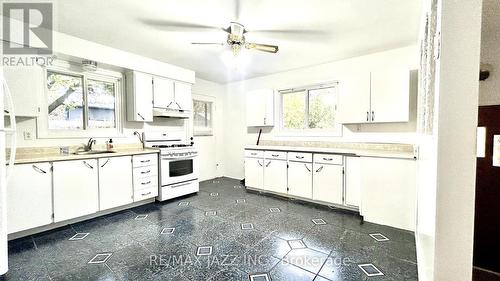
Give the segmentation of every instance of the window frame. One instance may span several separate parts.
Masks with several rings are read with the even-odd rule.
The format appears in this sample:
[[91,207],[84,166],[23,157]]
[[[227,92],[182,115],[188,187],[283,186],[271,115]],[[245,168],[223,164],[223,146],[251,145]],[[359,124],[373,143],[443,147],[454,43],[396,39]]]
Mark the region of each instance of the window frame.
[[[209,96],[199,95],[193,94],[192,99],[193,105],[193,109],[192,111],[193,115],[192,120],[193,136],[201,137],[208,136],[214,136],[215,134],[215,117],[216,105],[215,107],[216,99],[213,97]],[[195,112],[194,105],[194,101],[202,102],[205,103],[209,103],[211,106],[211,125],[210,129],[197,131],[196,129],[194,117]]]
[[309,121],[309,101],[310,99],[309,92],[313,90],[318,90],[335,87],[335,117],[338,117],[339,88],[339,82],[327,82],[329,83],[324,83],[305,86],[294,88],[278,90],[277,93],[279,96],[278,113],[279,131],[277,135],[279,137],[341,137],[343,133],[343,126],[340,122],[335,122],[335,129],[313,129],[309,128],[301,129],[287,129],[284,125],[284,103],[283,101],[284,95],[299,92],[305,92],[305,101],[304,122],[308,127]]
[[[123,119],[124,107],[123,76],[121,73],[109,70],[99,69],[94,72],[85,71],[78,65],[68,62],[57,61],[53,66],[44,68],[44,91],[43,98],[40,105],[40,113],[37,119],[37,137],[41,139],[62,138],[104,137],[123,137]],[[83,81],[82,89],[83,93],[83,120],[82,129],[77,130],[53,129],[49,129],[48,110],[48,97],[47,76],[48,72],[52,72],[67,75],[81,77]],[[87,79],[100,81],[113,84],[115,89],[115,128],[88,128],[88,107],[87,98],[88,86]]]

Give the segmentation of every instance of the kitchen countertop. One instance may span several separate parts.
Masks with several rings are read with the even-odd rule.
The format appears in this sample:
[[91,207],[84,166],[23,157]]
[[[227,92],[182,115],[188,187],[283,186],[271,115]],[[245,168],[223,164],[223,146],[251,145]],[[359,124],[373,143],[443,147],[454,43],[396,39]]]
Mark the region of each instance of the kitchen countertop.
[[[159,149],[143,148],[140,146],[122,145],[124,146],[117,146],[112,150],[115,152],[83,155],[71,154],[77,149],[73,148],[70,148],[70,154],[66,155],[59,153],[59,147],[27,148],[19,148],[16,154],[15,164],[19,164],[43,162],[65,161],[72,160],[91,159],[112,157],[138,155],[143,154],[159,153]],[[102,148],[97,148],[94,150],[105,150]],[[8,154],[7,156],[7,163],[8,161]]]
[[[257,150],[288,151],[297,152],[325,153],[338,154],[349,156],[381,157],[388,158],[417,159],[417,155],[413,148],[411,151],[408,147],[398,147],[398,149],[385,149],[379,145],[377,148],[369,148],[370,144],[365,148],[350,148],[328,147],[318,147],[298,146],[276,145],[247,145],[244,149]],[[387,146],[391,146],[391,144],[384,144]],[[399,144],[395,144],[392,146],[396,146]]]

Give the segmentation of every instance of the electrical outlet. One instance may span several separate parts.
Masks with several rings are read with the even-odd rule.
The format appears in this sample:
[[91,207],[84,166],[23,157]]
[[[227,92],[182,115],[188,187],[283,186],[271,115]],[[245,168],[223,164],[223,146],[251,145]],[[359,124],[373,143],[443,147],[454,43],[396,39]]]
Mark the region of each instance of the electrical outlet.
[[24,131],[23,133],[24,137],[24,140],[33,140],[32,132],[28,131]]

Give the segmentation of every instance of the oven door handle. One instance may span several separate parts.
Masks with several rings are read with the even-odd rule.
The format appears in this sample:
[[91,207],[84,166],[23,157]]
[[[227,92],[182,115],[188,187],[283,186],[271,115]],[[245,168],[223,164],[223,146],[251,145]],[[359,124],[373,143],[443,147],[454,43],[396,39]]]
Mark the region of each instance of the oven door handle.
[[199,155],[195,155],[186,157],[173,158],[165,157],[161,157],[161,160],[183,160],[192,159],[198,156]]

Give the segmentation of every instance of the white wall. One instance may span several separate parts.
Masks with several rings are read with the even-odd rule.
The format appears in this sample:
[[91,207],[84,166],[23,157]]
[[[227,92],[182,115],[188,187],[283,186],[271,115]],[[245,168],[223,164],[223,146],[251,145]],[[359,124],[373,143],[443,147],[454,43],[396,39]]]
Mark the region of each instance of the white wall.
[[[225,124],[225,152],[224,163],[227,163],[225,169],[225,175],[236,178],[243,178],[244,174],[243,163],[243,146],[255,143],[257,139],[258,129],[246,127],[246,120],[245,95],[247,91],[264,88],[281,89],[328,81],[336,81],[345,71],[362,68],[371,69],[388,66],[403,66],[418,70],[419,64],[419,53],[417,45],[406,47],[344,60],[290,71],[252,79],[233,83],[226,85],[226,109],[224,114]],[[411,98],[411,121],[407,123],[379,124],[353,125],[344,126],[342,137],[313,138],[314,140],[333,141],[350,141],[404,143],[414,143],[416,128],[416,92]],[[277,129],[263,129],[262,139],[283,139],[278,136]]]
[[220,84],[200,79],[196,79],[196,83],[193,87],[193,98],[198,99],[212,101],[214,102],[213,136],[195,136],[194,138],[195,146],[199,149],[200,161],[200,180],[205,180],[217,177],[222,176],[224,167],[223,162],[224,148],[223,143],[223,119],[223,102],[225,94],[225,88]]
[[479,56],[480,52],[481,0],[472,1],[438,1],[438,29],[441,33],[441,47],[440,58],[437,62],[436,81],[435,127],[434,134],[421,136],[420,149],[418,199],[417,251],[419,268],[419,280],[471,280],[472,276],[474,205],[476,161],[476,128],[477,124]]

